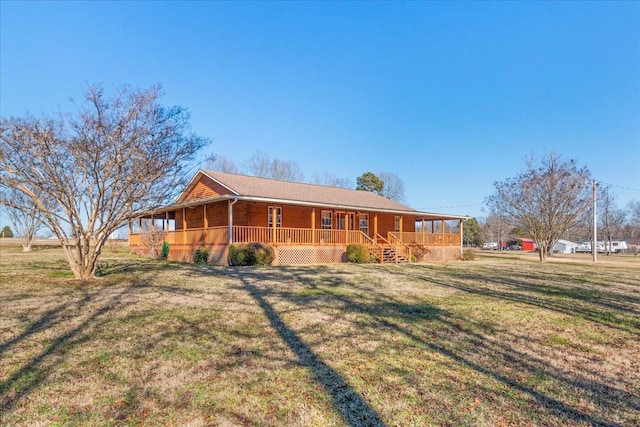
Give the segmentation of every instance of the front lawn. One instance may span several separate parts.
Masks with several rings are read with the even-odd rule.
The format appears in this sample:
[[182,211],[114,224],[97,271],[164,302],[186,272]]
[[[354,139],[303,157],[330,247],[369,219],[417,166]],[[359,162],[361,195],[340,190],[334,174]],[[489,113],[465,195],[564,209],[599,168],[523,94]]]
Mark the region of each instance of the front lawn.
[[44,248],[27,255],[12,247],[0,247],[0,426],[61,425],[292,426],[555,425],[639,425],[640,419],[640,261],[613,266],[583,262],[546,263],[492,255],[469,262],[401,265],[348,265],[248,268],[197,267],[193,265],[146,260],[122,253],[105,255],[100,281],[84,285],[69,278],[60,248]]

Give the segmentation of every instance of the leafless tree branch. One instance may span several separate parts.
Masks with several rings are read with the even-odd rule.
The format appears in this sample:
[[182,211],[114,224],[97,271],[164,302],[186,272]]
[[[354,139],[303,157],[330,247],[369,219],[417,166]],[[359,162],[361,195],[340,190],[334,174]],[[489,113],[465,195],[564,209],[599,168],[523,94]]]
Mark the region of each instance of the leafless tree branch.
[[110,234],[140,211],[151,209],[167,202],[184,183],[184,170],[193,156],[208,140],[191,133],[188,126],[189,114],[183,107],[163,107],[157,103],[162,90],[158,85],[145,90],[135,90],[125,86],[111,98],[105,97],[102,87],[96,85],[87,87],[84,93],[84,102],[75,114],[61,114],[58,119],[43,119],[30,116],[22,118],[2,118],[0,126],[0,188],[15,188],[29,197],[41,212],[43,221],[62,242],[67,258],[76,278],[86,280],[94,276],[102,248]]

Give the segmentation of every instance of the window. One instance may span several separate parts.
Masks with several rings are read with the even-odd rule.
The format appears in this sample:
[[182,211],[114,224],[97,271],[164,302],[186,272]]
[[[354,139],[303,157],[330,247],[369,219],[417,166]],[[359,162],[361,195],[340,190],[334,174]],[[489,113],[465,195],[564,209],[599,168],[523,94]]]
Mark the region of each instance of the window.
[[346,221],[346,213],[344,212],[337,212],[336,215],[336,228],[340,230],[344,230],[345,229]]
[[355,213],[351,212],[349,213],[347,213],[348,225],[347,229],[348,228],[350,230],[356,230]]
[[332,227],[332,212],[330,211],[322,211],[321,214],[321,228],[324,229],[331,229]]
[[363,233],[368,235],[369,227],[368,229],[369,225],[368,214],[359,214],[359,228]]
[[396,232],[400,232],[401,217],[399,216],[395,216],[394,219],[394,231]]
[[271,228],[275,225],[273,224],[273,220],[274,210],[275,212],[276,218],[275,227],[280,227],[282,226],[282,222],[281,207],[275,207],[269,206],[268,209],[268,227]]

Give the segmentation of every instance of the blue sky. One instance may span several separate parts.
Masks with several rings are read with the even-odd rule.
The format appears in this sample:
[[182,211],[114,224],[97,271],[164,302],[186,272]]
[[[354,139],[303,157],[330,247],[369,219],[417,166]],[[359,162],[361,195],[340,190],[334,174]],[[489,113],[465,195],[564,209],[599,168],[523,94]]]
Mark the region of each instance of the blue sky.
[[240,163],[259,149],[274,157],[297,162],[309,180],[325,171],[354,180],[365,171],[393,171],[405,181],[407,204],[420,210],[483,216],[482,200],[493,191],[493,183],[513,176],[524,168],[524,157],[552,150],[587,166],[598,180],[612,185],[620,206],[640,197],[640,2],[224,2],[0,2],[0,108],[2,116],[40,115],[74,110],[69,98],[79,99],[83,85],[99,82],[108,90],[126,84],[141,88],[161,83],[166,93],[162,103],[189,108],[194,132],[215,139],[209,150]]

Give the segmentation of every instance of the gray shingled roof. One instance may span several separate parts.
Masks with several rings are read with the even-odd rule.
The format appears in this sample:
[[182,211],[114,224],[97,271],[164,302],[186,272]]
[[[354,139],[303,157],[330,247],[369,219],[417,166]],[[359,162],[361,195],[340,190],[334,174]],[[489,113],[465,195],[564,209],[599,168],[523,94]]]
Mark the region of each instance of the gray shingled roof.
[[385,210],[418,212],[411,208],[371,192],[303,183],[290,182],[207,170],[202,172],[226,187],[238,195],[271,199],[285,200],[294,202],[298,201],[322,205],[332,205],[365,208],[373,210]]

